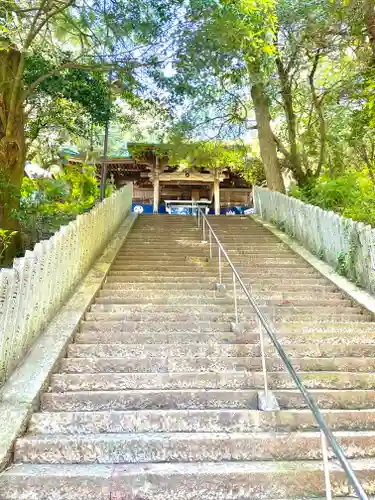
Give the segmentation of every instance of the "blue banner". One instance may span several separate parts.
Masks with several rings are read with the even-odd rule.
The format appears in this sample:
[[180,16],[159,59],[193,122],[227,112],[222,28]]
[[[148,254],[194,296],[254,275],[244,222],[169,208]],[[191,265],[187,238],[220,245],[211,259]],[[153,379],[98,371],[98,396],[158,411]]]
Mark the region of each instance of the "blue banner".
[[[242,206],[232,206],[234,207],[221,208],[220,213],[222,215],[250,215],[251,213],[255,213],[255,209],[250,207]],[[140,214],[153,214],[153,204],[132,203],[132,212]],[[171,209],[171,215],[192,215],[192,207],[183,206],[179,207],[174,205]],[[158,208],[161,215],[166,213],[165,205],[160,203]],[[214,215],[214,208],[210,208],[209,215]]]

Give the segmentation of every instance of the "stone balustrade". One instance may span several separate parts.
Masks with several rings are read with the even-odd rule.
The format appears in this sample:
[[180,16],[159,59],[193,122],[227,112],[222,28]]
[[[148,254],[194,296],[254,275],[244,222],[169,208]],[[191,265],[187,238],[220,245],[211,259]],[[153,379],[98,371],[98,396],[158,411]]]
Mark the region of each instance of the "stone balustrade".
[[256,211],[264,220],[272,223],[298,241],[307,249],[321,259],[325,261],[338,272],[371,293],[375,293],[375,263],[374,258],[375,230],[370,226],[322,209],[277,192],[272,192],[264,188],[254,187],[254,202]]
[[37,243],[32,251],[26,251],[25,257],[15,259],[12,268],[0,270],[0,385],[3,384],[28,351],[30,347],[51,319],[61,307],[97,259],[118,229],[131,209],[132,197],[132,185],[127,185],[99,204],[89,212],[81,215],[67,225],[60,228],[50,239]]

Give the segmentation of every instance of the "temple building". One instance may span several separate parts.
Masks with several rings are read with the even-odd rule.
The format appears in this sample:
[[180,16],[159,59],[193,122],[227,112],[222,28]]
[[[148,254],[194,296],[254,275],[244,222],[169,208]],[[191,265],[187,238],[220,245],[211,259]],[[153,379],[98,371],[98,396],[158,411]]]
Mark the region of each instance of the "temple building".
[[[132,143],[127,145],[132,157],[97,159],[96,163],[99,173],[104,171],[106,179],[111,179],[118,189],[128,183],[133,183],[133,210],[143,213],[176,213],[187,214],[194,204],[204,204],[210,213],[218,215],[225,213],[242,213],[252,205],[252,186],[245,181],[241,176],[234,173],[228,168],[223,170],[199,168],[193,166],[183,169],[179,166],[170,164],[168,155],[157,151],[157,146]],[[69,158],[70,163],[82,162],[79,156]]]

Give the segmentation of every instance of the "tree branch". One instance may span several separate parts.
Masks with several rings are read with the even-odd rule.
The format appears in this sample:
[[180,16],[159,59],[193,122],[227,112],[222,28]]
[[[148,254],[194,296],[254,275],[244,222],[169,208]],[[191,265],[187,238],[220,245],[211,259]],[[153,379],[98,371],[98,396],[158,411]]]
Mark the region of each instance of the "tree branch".
[[23,50],[22,52],[26,51],[29,47],[31,43],[34,38],[34,30],[40,16],[41,15],[45,5],[46,5],[48,0],[42,0],[42,1],[33,19],[24,44]]
[[29,86],[24,95],[24,100],[26,100],[42,82],[66,69],[81,69],[87,71],[91,71],[108,72],[117,69],[121,68],[120,62],[112,63],[105,63],[89,64],[87,65],[74,62],[69,62],[61,65],[47,73],[43,75],[36,80]]
[[287,149],[283,144],[279,138],[274,134],[273,133],[274,140],[276,144],[278,150],[289,160],[291,156],[290,152]]
[[36,25],[34,29],[29,42],[29,45],[48,22],[51,19],[61,13],[74,3],[74,0],[68,0],[68,1],[49,13],[37,27]]

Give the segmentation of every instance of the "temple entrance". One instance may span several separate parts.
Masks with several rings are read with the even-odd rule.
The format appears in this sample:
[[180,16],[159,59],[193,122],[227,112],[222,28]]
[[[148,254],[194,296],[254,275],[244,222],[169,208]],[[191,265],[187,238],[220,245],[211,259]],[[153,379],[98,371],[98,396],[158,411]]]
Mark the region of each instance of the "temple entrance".
[[[224,214],[242,214],[252,206],[252,186],[248,183],[238,174],[232,172],[230,168],[214,169],[202,168],[192,165],[186,169],[169,163],[168,153],[160,153],[158,145],[136,144],[127,144],[130,152],[134,151],[134,158],[117,158],[99,159],[97,163],[98,175],[104,171],[105,177],[110,180],[119,188],[128,183],[133,183],[133,204],[132,209],[140,213],[158,213],[189,214],[194,212],[192,207],[203,206],[208,213],[217,215]],[[73,163],[82,162],[81,158],[73,157],[68,160]]]

